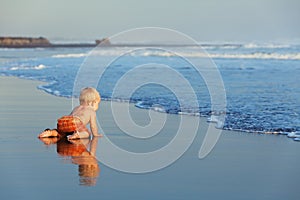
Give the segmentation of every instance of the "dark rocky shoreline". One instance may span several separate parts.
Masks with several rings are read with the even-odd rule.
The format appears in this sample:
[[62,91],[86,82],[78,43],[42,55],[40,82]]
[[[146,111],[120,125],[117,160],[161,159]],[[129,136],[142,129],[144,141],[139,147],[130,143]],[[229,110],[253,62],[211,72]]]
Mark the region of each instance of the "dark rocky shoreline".
[[[96,39],[94,43],[56,43],[54,44],[50,42],[47,38],[41,37],[0,37],[0,48],[73,48],[88,47],[93,48],[97,46],[97,45],[101,45],[103,47],[125,47],[123,46],[130,47],[143,47],[148,46],[146,47],[169,46],[181,47],[190,46],[198,46],[195,44],[154,44],[149,43],[145,44],[132,44],[128,43],[118,44],[112,44],[108,38],[98,39],[97,41]],[[207,46],[206,44],[202,44],[202,46]],[[230,45],[232,44],[227,44]]]
[[64,48],[85,47],[95,47],[100,44],[103,45],[110,45],[110,41],[106,38],[99,40],[95,40],[95,43],[82,43],[62,44],[64,43],[58,44],[54,44],[50,42],[47,38],[41,37],[36,38],[32,37],[0,37],[0,48]]

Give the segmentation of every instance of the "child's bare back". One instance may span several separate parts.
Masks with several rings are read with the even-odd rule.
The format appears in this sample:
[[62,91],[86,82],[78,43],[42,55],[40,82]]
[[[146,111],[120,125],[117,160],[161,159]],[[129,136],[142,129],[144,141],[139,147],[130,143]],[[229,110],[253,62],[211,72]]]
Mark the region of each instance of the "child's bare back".
[[71,113],[70,114],[71,116],[75,116],[80,118],[83,123],[83,124],[87,125],[90,121],[93,114],[94,115],[95,112],[90,106],[80,105],[76,107],[75,107]]

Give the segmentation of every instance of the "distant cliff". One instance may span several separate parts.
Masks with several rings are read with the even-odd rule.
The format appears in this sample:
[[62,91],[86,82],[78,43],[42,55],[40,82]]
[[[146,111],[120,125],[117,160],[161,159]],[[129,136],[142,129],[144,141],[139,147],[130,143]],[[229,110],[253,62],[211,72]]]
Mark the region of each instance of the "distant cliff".
[[51,45],[51,44],[48,39],[41,37],[37,38],[25,37],[0,37],[0,47],[9,47],[13,48],[22,47],[50,47]]
[[111,45],[109,39],[105,38],[100,40],[96,40],[95,43],[91,43],[65,44],[53,44],[49,42],[49,40],[43,37],[36,38],[30,37],[0,37],[0,48],[27,48],[46,47],[53,48],[66,47],[64,48],[71,47],[95,47],[100,44],[107,45]]

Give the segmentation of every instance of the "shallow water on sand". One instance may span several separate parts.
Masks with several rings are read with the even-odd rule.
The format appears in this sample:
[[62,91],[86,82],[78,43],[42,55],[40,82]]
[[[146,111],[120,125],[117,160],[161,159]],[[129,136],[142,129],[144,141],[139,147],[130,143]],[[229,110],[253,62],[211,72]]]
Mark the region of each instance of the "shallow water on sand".
[[[56,119],[71,110],[70,100],[51,96],[35,90],[36,82],[5,78],[0,87],[1,93],[6,95],[0,99],[0,156],[1,160],[0,171],[0,199],[126,199],[260,199],[298,199],[298,192],[296,188],[299,183],[298,168],[300,163],[299,154],[299,144],[290,140],[281,135],[276,136],[272,135],[248,134],[224,131],[214,149],[205,159],[199,160],[198,155],[199,148],[203,140],[203,131],[206,127],[200,127],[198,135],[189,150],[178,160],[173,164],[161,170],[144,174],[132,174],[116,171],[97,161],[100,174],[94,173],[94,177],[84,179],[79,168],[79,163],[86,162],[94,162],[77,156],[71,156],[84,149],[82,145],[63,142],[46,145],[36,137],[40,131],[48,127],[55,127]],[[116,143],[124,146],[128,145],[131,139],[111,124],[104,115],[102,117],[107,135]],[[102,104],[100,109],[105,110],[107,105]],[[96,144],[101,145],[101,138]],[[158,135],[163,141],[165,137]],[[138,144],[134,147],[142,148]]]

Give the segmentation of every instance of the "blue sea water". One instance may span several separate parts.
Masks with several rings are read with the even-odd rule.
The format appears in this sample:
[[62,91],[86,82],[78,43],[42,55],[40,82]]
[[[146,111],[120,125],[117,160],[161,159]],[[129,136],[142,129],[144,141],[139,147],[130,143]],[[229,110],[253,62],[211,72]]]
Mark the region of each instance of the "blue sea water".
[[[109,61],[109,66],[99,81],[97,88],[100,92],[103,99],[121,101],[130,101],[140,108],[149,109],[175,114],[186,114],[209,117],[215,111],[211,109],[211,101],[207,86],[203,78],[197,74],[191,63],[199,63],[206,56],[193,46],[174,47],[174,51],[178,52],[180,56],[168,51],[164,51],[162,47],[133,47],[123,46],[113,47],[104,47],[91,55],[93,48],[56,48],[0,49],[0,75],[5,76],[15,76],[28,79],[46,81],[38,88],[56,96],[69,97],[78,94],[73,94],[74,82],[79,71],[89,57],[97,57],[97,61],[89,60],[89,72],[83,76],[87,76],[96,72],[100,65],[105,65]],[[236,130],[248,132],[300,132],[300,45],[250,44],[207,44],[202,46],[214,63],[219,71],[223,80],[226,94],[226,116],[223,128],[229,130]],[[165,74],[155,74],[157,64],[169,66],[189,81],[198,99],[199,107],[195,107],[189,104],[190,94],[183,95],[184,105],[180,105],[174,91],[155,83],[144,85],[136,89],[130,97],[124,96],[113,96],[114,89],[119,80],[136,66],[142,66],[146,64],[154,69],[153,76],[163,79]],[[148,77],[140,76],[133,77],[132,82],[137,82]],[[179,90],[184,89],[174,78],[173,83]],[[89,77],[85,83],[89,85]],[[129,53],[120,54],[125,51]]]

